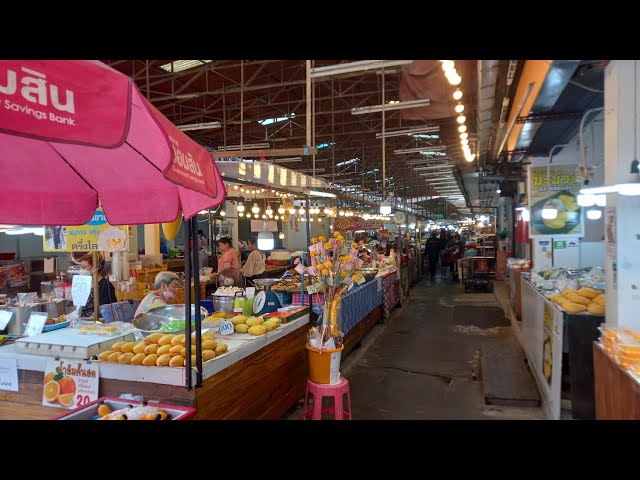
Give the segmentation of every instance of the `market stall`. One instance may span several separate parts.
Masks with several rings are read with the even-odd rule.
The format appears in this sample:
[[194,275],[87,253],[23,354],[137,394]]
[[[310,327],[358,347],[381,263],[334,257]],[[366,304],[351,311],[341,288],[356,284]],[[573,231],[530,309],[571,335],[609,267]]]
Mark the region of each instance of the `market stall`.
[[[94,360],[89,363],[99,372],[99,386],[94,396],[118,397],[123,394],[141,395],[147,400],[168,404],[194,407],[197,411],[196,419],[276,419],[283,415],[303,394],[308,371],[306,352],[304,348],[309,320],[309,308],[302,308],[288,321],[262,335],[236,332],[227,337],[215,332],[215,342],[226,345],[228,350],[203,363],[203,388],[184,390],[185,377],[190,370],[182,366],[149,366]],[[25,353],[25,348],[16,343],[0,347],[0,362],[15,360],[19,387],[17,391],[0,391],[0,419],[48,419],[59,415],[64,411],[53,406],[45,406],[44,395],[47,362],[58,357],[49,355]],[[101,337],[96,339],[104,345],[98,351],[109,351],[117,342],[107,346],[109,338]],[[74,329],[66,328],[70,344]],[[130,340],[134,335],[128,330],[123,338]],[[53,349],[63,347],[50,344]],[[204,338],[208,338],[205,327]],[[121,337],[113,337],[114,342]],[[145,342],[141,339],[136,344]]]
[[342,303],[339,313],[339,323],[345,336],[345,354],[360,342],[376,323],[380,323],[383,319],[383,299],[382,278],[378,277],[363,284],[356,286],[343,296]]
[[563,280],[544,279],[539,276],[535,279],[527,272],[519,272],[521,285],[522,323],[516,330],[543,398],[545,410],[550,418],[560,419],[561,400],[565,396],[570,396],[572,417],[582,419],[595,419],[595,402],[594,398],[592,342],[598,337],[598,326],[604,322],[604,291],[593,288],[594,284],[599,284],[600,272],[576,271],[557,269],[554,274]]

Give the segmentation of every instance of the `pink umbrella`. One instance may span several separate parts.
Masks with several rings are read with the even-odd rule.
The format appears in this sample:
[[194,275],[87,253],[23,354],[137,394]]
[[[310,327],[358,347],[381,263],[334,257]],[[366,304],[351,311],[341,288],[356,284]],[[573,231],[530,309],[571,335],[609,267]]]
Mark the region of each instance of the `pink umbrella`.
[[4,180],[0,195],[0,223],[31,225],[82,225],[91,218],[100,200],[109,223],[116,225],[171,222],[182,209],[187,220],[201,210],[216,206],[224,201],[226,193],[223,181],[210,154],[178,129],[145,99],[130,78],[98,61],[0,60],[0,168]]

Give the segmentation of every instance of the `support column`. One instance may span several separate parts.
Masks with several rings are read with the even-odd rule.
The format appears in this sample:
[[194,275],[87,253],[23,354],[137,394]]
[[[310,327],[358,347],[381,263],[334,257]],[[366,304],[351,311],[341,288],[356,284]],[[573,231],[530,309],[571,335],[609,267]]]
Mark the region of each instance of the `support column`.
[[159,224],[146,224],[144,226],[145,254],[160,254],[160,235]]
[[[613,193],[607,195],[607,206],[605,210],[605,219],[607,295],[606,322],[636,329],[640,328],[640,259],[640,196],[626,196]],[[638,155],[640,122],[638,118],[640,95],[640,62],[629,60],[624,61],[611,61],[605,71],[605,185],[611,185],[628,182],[631,163]]]

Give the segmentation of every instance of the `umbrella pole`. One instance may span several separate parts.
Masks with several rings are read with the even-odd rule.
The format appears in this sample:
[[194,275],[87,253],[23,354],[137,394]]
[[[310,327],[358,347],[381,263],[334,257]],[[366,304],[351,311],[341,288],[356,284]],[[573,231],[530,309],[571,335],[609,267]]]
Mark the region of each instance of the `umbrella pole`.
[[[193,265],[194,285],[193,294],[195,310],[195,331],[197,375],[196,380],[196,388],[202,387],[202,353],[201,330],[200,305],[200,300],[199,296],[200,292],[199,255],[199,251],[193,248]],[[192,218],[192,237],[197,239],[197,215]]]
[[98,273],[98,252],[92,252],[93,276],[93,283],[94,305],[94,320],[98,321],[99,317],[99,296]]
[[186,221],[185,230],[185,257],[184,261],[185,275],[185,356],[185,386],[186,390],[191,390],[192,386],[191,357],[191,307],[191,253],[192,249],[191,246],[192,218]]

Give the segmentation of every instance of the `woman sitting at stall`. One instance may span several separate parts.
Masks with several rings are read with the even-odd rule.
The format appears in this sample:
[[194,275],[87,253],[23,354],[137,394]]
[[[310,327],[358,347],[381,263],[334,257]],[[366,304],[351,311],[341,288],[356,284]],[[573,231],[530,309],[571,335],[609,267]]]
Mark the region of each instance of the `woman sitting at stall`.
[[217,271],[218,275],[224,268],[234,268],[238,269],[239,267],[238,259],[236,250],[232,246],[232,240],[228,237],[223,237],[218,241],[218,245],[222,253],[218,260],[218,267]]
[[145,296],[138,307],[135,313],[134,318],[155,308],[166,306],[168,301],[175,298],[179,281],[178,275],[174,272],[167,271],[163,271],[158,273],[155,279],[154,286],[155,289]]
[[[97,266],[99,301],[99,305],[104,305],[113,303],[117,301],[115,289],[107,277],[110,270],[110,263],[105,261],[101,256]],[[92,254],[90,253],[85,255],[80,259],[81,275],[92,275],[94,271]],[[94,290],[92,287],[87,302],[81,310],[81,317],[94,317]]]
[[242,272],[248,282],[256,278],[260,278],[264,275],[266,256],[257,247],[257,238],[250,238],[247,243],[250,253],[247,260],[242,268]]

